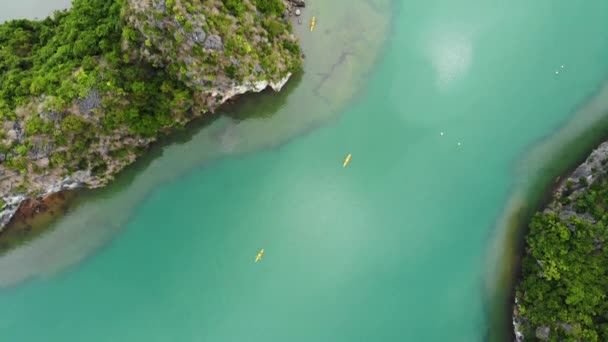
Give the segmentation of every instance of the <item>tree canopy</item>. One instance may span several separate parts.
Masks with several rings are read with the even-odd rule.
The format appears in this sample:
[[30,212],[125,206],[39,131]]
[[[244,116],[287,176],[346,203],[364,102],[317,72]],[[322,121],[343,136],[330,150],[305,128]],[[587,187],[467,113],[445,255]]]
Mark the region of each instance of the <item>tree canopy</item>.
[[535,214],[530,224],[530,230],[526,239],[528,252],[523,261],[523,278],[517,290],[517,295],[522,315],[529,320],[531,330],[523,335],[533,339],[535,328],[544,325],[550,326],[552,330],[551,339],[557,340],[608,341],[608,253],[606,244],[608,240],[608,180],[604,172],[595,182],[575,197],[565,197],[559,200],[564,204],[574,201],[573,206],[577,211],[573,214],[567,215],[559,210]]

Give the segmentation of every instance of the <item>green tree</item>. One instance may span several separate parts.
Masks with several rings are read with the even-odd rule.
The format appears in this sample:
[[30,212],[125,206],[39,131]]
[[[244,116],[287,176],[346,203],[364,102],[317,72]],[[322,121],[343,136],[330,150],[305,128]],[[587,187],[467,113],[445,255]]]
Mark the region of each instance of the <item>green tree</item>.
[[84,129],[85,127],[85,123],[82,119],[77,116],[73,115],[68,115],[62,120],[61,125],[62,131],[66,133],[73,134],[81,133]]
[[281,16],[284,12],[286,8],[284,3],[280,0],[255,0],[255,4],[258,9],[264,14]]

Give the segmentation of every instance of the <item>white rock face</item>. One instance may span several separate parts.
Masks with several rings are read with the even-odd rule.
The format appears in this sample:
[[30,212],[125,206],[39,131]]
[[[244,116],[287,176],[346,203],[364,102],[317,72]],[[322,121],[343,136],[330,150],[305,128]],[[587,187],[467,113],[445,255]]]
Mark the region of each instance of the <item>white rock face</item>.
[[[514,328],[515,338],[515,342],[523,342],[524,340],[524,336],[521,329],[521,318],[514,315],[512,319],[513,326]],[[518,302],[516,297],[515,300],[515,304],[514,304],[518,311],[516,312],[519,312],[519,307]]]
[[277,82],[272,82],[265,80],[242,85],[237,85],[225,92],[221,92],[216,90],[211,92],[212,96],[222,95],[222,99],[219,103],[224,103],[232,97],[250,92],[260,92],[270,86],[273,90],[277,92],[281,90],[283,86],[287,83],[292,74],[288,73],[285,77]]
[[8,223],[18,208],[22,201],[27,198],[23,195],[17,195],[13,196],[7,197],[2,198],[5,204],[3,208],[0,208],[0,230]]

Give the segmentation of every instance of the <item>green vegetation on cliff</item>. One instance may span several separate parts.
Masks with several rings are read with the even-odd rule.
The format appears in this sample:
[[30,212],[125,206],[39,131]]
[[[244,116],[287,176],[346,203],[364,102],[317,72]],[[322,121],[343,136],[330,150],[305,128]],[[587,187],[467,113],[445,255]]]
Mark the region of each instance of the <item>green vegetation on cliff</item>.
[[[535,215],[530,224],[530,230],[527,237],[526,255],[523,260],[523,278],[516,293],[521,315],[525,321],[522,326],[526,340],[535,340],[537,333],[542,337],[554,341],[608,341],[608,245],[608,178],[604,172],[593,170],[595,181],[587,187],[587,179],[583,177],[576,182],[569,180],[564,191],[556,199],[547,211]],[[575,186],[579,187],[578,191],[573,191]]]
[[[187,88],[161,68],[154,69],[145,63],[123,60],[121,49],[121,36],[128,28],[124,26],[121,13],[125,7],[125,1],[83,0],[75,1],[72,10],[56,13],[54,17],[38,22],[23,20],[12,21],[0,26],[0,43],[3,47],[0,51],[0,119],[25,122],[25,132],[27,136],[50,136],[49,141],[59,145],[69,145],[69,152],[76,152],[97,134],[87,129],[86,120],[74,115],[62,115],[79,99],[85,100],[93,91],[109,95],[106,101],[114,100],[111,106],[103,106],[108,110],[104,115],[104,129],[111,130],[122,124],[126,125],[135,133],[152,135],[162,126],[172,125],[168,109],[172,104],[182,104],[182,97],[190,96]],[[41,114],[34,108],[23,108],[23,113],[18,113],[18,107],[31,105],[34,100],[42,105]],[[42,114],[58,112],[63,117],[56,122]],[[11,166],[15,158],[9,154],[7,160]],[[30,146],[26,143],[12,147]],[[98,99],[87,99],[94,102]]]
[[301,66],[301,56],[297,41],[291,33],[291,24],[285,14],[286,4],[281,0],[91,0],[75,0],[71,9],[59,12],[41,21],[15,20],[0,24],[0,174],[6,175],[0,182],[0,199],[18,193],[33,194],[77,171],[91,172],[99,179],[92,179],[89,186],[103,185],[116,172],[135,159],[140,147],[144,147],[159,134],[213,109],[232,95],[231,89],[260,81],[277,82]]

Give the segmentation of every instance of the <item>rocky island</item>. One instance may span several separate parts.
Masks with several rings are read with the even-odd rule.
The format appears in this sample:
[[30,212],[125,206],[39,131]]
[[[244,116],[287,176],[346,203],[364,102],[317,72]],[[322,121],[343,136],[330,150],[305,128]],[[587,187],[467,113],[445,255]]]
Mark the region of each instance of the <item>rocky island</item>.
[[541,212],[536,213],[530,222],[522,265],[522,277],[516,288],[513,322],[517,341],[608,341],[608,248],[608,141],[593,151],[583,164],[562,181],[554,192],[551,203]]
[[0,229],[6,225],[20,207],[53,194],[78,187],[95,188],[104,186],[120,171],[136,159],[158,137],[206,113],[210,113],[231,98],[247,92],[259,92],[269,87],[278,92],[293,73],[301,68],[302,56],[297,40],[292,33],[290,17],[305,2],[286,0],[74,0],[71,9],[58,12],[42,21],[14,20],[0,25]]

